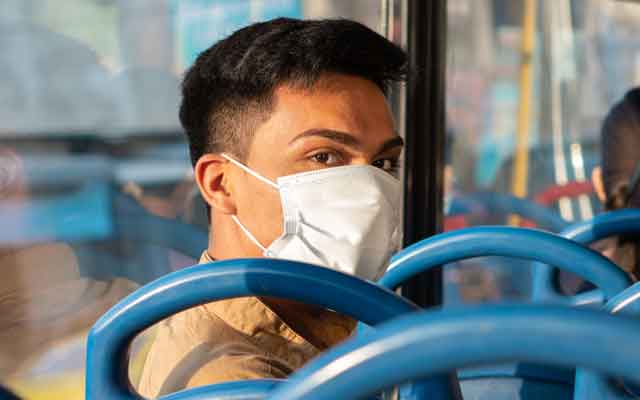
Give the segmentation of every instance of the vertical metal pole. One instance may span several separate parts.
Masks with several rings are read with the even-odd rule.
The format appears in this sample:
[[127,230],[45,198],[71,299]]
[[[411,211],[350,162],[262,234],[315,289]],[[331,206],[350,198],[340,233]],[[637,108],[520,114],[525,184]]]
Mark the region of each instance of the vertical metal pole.
[[[513,195],[520,198],[526,198],[528,186],[529,168],[529,147],[530,125],[532,107],[531,103],[532,97],[533,70],[536,32],[536,0],[524,0],[521,48],[521,55],[519,83],[519,93],[517,127],[517,132],[514,165],[511,184],[511,190]],[[509,221],[509,225],[519,225],[519,217],[512,215]]]
[[[552,138],[553,156],[555,183],[559,185],[566,185],[569,181],[569,173],[564,146],[565,139],[564,135],[565,119],[562,108],[562,93],[560,67],[560,59],[564,57],[562,50],[557,41],[560,34],[558,2],[542,2],[544,20],[543,31],[548,60],[549,100],[549,110],[544,110],[549,114]],[[568,221],[573,221],[574,217],[571,199],[563,196],[558,202],[561,217]]]
[[[404,206],[404,244],[409,245],[441,231],[443,215],[443,185],[445,126],[445,84],[447,15],[446,10],[446,0],[408,0],[407,41],[410,67],[412,72],[407,85],[406,118],[406,144],[404,178],[405,189]],[[442,304],[442,269],[438,268],[422,274],[403,285],[402,294],[419,305],[425,307]]]
[[[408,0],[407,41],[411,73],[406,92],[405,137],[406,146],[404,172],[404,245],[409,245],[441,231],[443,215],[445,124],[445,88],[447,12],[447,0]],[[401,294],[423,307],[435,306],[442,303],[442,267],[421,274],[403,285]],[[450,372],[417,382],[413,388],[416,398],[445,399],[457,400],[462,398],[456,372]]]

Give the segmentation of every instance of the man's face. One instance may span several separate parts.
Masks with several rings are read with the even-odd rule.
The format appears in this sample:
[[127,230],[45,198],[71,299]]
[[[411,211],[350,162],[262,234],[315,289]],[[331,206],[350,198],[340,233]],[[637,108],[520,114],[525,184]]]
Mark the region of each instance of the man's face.
[[[343,75],[327,75],[311,90],[293,89],[284,85],[276,90],[274,111],[268,120],[257,129],[249,148],[245,162],[248,167],[274,182],[280,177],[313,170],[348,165],[372,165],[395,174],[402,147],[402,140],[395,132],[391,113],[382,92],[376,85],[365,79]],[[232,186],[239,219],[263,246],[267,247],[282,234],[283,228],[281,203],[278,191],[230,163],[226,174]],[[244,248],[246,256],[259,256],[262,251],[248,241]]]

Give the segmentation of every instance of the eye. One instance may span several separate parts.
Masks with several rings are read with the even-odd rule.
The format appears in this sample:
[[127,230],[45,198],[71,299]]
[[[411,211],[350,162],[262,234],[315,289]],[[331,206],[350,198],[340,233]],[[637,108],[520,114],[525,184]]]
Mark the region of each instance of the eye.
[[311,156],[311,160],[320,164],[329,165],[334,165],[339,163],[342,161],[342,157],[338,154],[334,152],[329,152],[325,151],[323,152],[317,153]]
[[399,160],[396,158],[388,158],[386,159],[380,159],[373,162],[372,165],[394,175],[398,173],[399,167]]

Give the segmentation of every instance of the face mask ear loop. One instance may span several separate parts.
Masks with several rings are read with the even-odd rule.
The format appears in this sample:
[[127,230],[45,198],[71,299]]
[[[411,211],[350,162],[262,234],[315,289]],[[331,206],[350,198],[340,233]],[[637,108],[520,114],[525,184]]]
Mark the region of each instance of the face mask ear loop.
[[238,161],[224,153],[220,155],[257,179],[278,190],[279,188],[277,184],[259,174]]
[[[278,190],[279,190],[278,185],[254,171],[238,161],[226,154],[222,152],[221,156],[262,182]],[[239,220],[236,215],[232,215],[232,219],[240,228],[247,237],[259,248],[264,252],[262,253],[267,253],[267,248],[264,247],[255,237]]]
[[233,221],[237,224],[247,237],[258,247],[266,254],[267,250],[251,233],[239,220],[236,215],[232,216]]

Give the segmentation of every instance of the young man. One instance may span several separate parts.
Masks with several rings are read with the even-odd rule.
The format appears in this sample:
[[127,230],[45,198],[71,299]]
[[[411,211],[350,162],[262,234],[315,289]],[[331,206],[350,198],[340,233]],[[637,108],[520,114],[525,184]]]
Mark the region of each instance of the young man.
[[[394,129],[392,117],[384,94],[389,83],[405,79],[406,56],[401,49],[361,24],[345,20],[306,21],[279,19],[243,28],[201,54],[184,79],[180,119],[188,135],[196,181],[211,213],[210,243],[201,262],[246,257],[276,257],[313,263],[373,280],[383,273],[389,257],[399,244],[400,184],[395,175],[403,143]],[[147,359],[139,387],[142,395],[153,397],[189,387],[232,380],[260,378],[284,378],[320,352],[348,337],[356,322],[326,310],[279,299],[263,298],[243,298],[211,303],[183,312],[161,323]]]

